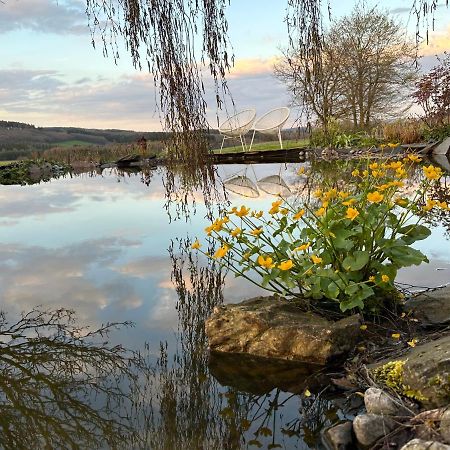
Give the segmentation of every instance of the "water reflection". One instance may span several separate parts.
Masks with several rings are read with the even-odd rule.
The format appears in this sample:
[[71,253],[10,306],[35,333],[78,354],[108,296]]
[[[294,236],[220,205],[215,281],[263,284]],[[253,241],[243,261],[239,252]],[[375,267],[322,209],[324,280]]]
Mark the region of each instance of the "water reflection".
[[[244,199],[232,191],[225,195],[222,182],[233,172],[245,172],[246,166],[218,167],[204,178],[182,173],[181,167],[169,174],[163,167],[134,173],[106,169],[100,175],[92,173],[29,187],[0,187],[1,234],[0,251],[0,294],[4,307],[12,314],[30,310],[40,304],[56,309],[62,306],[75,309],[83,323],[97,326],[108,321],[129,320],[136,322],[136,329],[116,331],[111,337],[112,341],[141,351],[146,341],[154,369],[123,404],[112,412],[125,417],[111,437],[102,437],[104,445],[120,447],[119,433],[126,437],[121,447],[130,448],[131,437],[136,448],[155,449],[237,449],[261,445],[265,448],[315,448],[321,428],[345,416],[348,407],[327,391],[319,395],[327,381],[308,368],[290,365],[273,367],[255,360],[209,359],[203,324],[213,307],[223,301],[238,301],[260,293],[241,279],[232,279],[211,262],[196,259],[189,251],[189,245],[196,236],[200,237],[211,216],[232,201],[258,210],[268,208],[275,197],[259,188],[262,180],[279,176],[275,184],[288,186],[292,201],[316,201],[312,194],[327,179],[337,187],[344,186],[352,165],[336,162],[310,161],[299,164],[254,166],[247,169],[259,192],[259,197]],[[431,264],[399,274],[404,282],[443,284],[449,280],[450,262],[447,246],[449,215],[447,211],[443,216],[429,217],[433,225],[433,234],[422,249],[431,256]],[[88,406],[104,419],[110,412],[96,406],[106,405],[101,394],[89,396]],[[442,201],[449,198],[448,175],[435,188],[432,195]],[[19,430],[15,441],[16,448],[30,446],[30,436]],[[413,192],[422,174],[417,170],[409,174],[408,192]],[[78,396],[85,398],[78,372],[74,368]],[[215,184],[206,195],[202,184],[213,176]],[[85,448],[95,447],[81,431],[70,431],[88,442]],[[28,378],[11,372],[17,380],[19,390]],[[62,369],[48,369],[51,374],[66,379]],[[310,398],[302,395],[306,387],[314,393]],[[9,416],[15,411],[4,397]],[[95,427],[105,435],[108,431],[100,424]],[[303,166],[309,176],[296,174]],[[10,387],[12,381],[4,383],[5,393]],[[64,448],[61,435],[55,442]],[[86,390],[94,378],[87,378]],[[36,396],[48,395],[42,389]],[[76,368],[75,358],[69,359]],[[62,435],[69,432],[61,427]]]
[[3,449],[78,448],[115,448],[126,440],[138,438],[130,416],[131,409],[130,396],[139,390],[138,378],[144,378],[148,370],[139,354],[125,351],[121,346],[111,346],[105,340],[108,333],[119,325],[109,324],[92,331],[78,326],[72,311],[62,309],[50,311],[36,309],[24,314],[18,321],[8,322],[5,313],[0,314],[0,406],[2,413],[0,417],[0,442]]

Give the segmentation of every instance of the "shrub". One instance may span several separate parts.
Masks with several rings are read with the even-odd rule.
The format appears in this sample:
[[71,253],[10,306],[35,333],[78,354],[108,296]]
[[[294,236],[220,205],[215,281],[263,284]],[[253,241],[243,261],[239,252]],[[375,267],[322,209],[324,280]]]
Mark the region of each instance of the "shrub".
[[[270,291],[311,301],[324,302],[330,307],[339,306],[342,312],[356,308],[377,312],[384,302],[395,297],[394,281],[399,268],[427,262],[426,256],[410,246],[417,240],[425,239],[430,233],[429,229],[420,224],[422,215],[434,208],[449,209],[446,203],[427,199],[427,193],[432,183],[442,175],[441,169],[431,166],[423,168],[424,177],[412,199],[402,198],[401,192],[409,165],[421,160],[415,155],[408,155],[405,161],[393,160],[382,163],[366,161],[352,171],[352,180],[343,192],[327,186],[315,193],[318,205],[310,203],[297,206],[281,198],[273,203],[268,212],[252,211],[247,206],[235,207],[226,215],[215,220],[205,231],[220,245],[215,254],[206,256],[219,260],[238,276],[243,277]],[[256,280],[249,276],[249,270],[259,275]],[[197,239],[192,246],[198,250],[201,245]]]
[[384,139],[389,142],[399,142],[405,144],[409,144],[422,141],[424,139],[424,135],[426,128],[423,122],[416,119],[410,119],[402,119],[383,124],[382,129]]

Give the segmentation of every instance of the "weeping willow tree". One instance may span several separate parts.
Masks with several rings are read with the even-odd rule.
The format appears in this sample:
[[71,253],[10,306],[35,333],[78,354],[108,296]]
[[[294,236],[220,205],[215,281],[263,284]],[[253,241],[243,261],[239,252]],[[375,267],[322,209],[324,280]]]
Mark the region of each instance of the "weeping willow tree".
[[[214,80],[217,107],[221,108],[224,95],[229,94],[226,82],[226,75],[234,61],[228,36],[227,7],[231,0],[86,0],[86,12],[88,16],[94,45],[99,35],[103,45],[104,55],[119,59],[119,41],[123,39],[135,67],[141,69],[146,65],[159,90],[159,108],[164,128],[172,133],[171,156],[180,162],[188,162],[191,167],[204,165],[207,146],[205,131],[208,127],[206,116],[207,105],[205,99],[205,73]],[[311,74],[317,76],[321,69],[322,31],[322,0],[287,0],[285,20],[291,46],[311,60]],[[418,36],[421,22],[435,13],[439,0],[411,0],[411,11],[417,16]],[[324,3],[331,15],[331,0]],[[280,8],[279,0],[273,0],[273,8]]]

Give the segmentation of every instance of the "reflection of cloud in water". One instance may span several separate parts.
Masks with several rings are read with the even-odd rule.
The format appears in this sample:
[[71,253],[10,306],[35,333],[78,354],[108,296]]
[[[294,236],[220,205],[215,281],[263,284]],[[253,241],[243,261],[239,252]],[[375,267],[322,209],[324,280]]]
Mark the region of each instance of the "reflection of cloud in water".
[[111,303],[123,309],[137,308],[142,302],[132,288],[123,281],[119,281],[102,286],[99,280],[90,280],[91,271],[95,266],[106,267],[114,262],[128,244],[134,245],[134,242],[123,239],[99,239],[79,243],[56,249],[9,244],[0,246],[0,276],[2,303],[12,312],[18,312],[31,309],[36,306],[40,305],[57,308],[63,307],[75,309],[81,319],[95,322],[96,313]]

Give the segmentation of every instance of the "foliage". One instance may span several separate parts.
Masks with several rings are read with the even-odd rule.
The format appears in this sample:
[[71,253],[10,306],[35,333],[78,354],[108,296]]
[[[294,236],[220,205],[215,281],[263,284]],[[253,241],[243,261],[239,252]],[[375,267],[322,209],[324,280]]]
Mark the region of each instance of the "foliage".
[[405,361],[399,360],[391,361],[373,370],[373,375],[376,381],[384,384],[398,394],[420,401],[424,401],[428,400],[420,391],[414,390],[409,386],[404,384],[403,375]]
[[370,147],[378,144],[378,140],[374,137],[365,132],[355,132],[347,131],[338,121],[333,119],[328,124],[327,128],[320,127],[313,130],[311,134],[310,141],[311,145],[318,147],[349,148],[354,147]]
[[399,142],[403,144],[409,144],[422,141],[424,138],[426,132],[426,128],[423,123],[423,122],[417,119],[409,118],[405,119],[400,119],[390,122],[384,123],[382,126],[382,131],[384,138],[387,142]]
[[[398,269],[428,261],[426,256],[410,245],[429,236],[429,229],[420,224],[422,214],[436,208],[449,209],[446,203],[428,199],[427,194],[432,183],[442,175],[442,170],[431,165],[423,168],[424,176],[412,199],[403,198],[401,194],[408,167],[421,159],[414,155],[409,155],[404,161],[394,160],[381,163],[367,161],[359,168],[352,171],[352,179],[341,192],[335,187],[325,186],[315,193],[316,203],[312,202],[299,207],[282,199],[275,201],[268,212],[252,211],[245,206],[233,207],[229,214],[215,220],[205,231],[220,244],[220,248],[210,257],[223,261],[235,274],[276,293],[325,302],[329,305],[338,305],[343,312],[356,308],[376,312],[391,296]],[[251,269],[260,278],[256,282],[248,273]],[[192,248],[200,248],[200,242],[196,241]]]
[[439,141],[444,139],[449,136],[450,136],[450,124],[443,124],[445,125],[438,126],[434,126],[430,128],[425,129],[423,134],[425,139],[428,140],[434,140]]
[[430,126],[436,125],[441,126],[450,124],[450,54],[445,53],[443,58],[439,59],[439,63],[427,74],[423,75],[416,84],[416,89],[413,95],[415,102],[423,108],[425,114],[424,119],[426,123]]
[[396,114],[404,108],[418,69],[414,66],[415,46],[406,36],[404,31],[387,13],[376,8],[367,9],[364,4],[357,4],[351,14],[333,22],[331,28],[324,33],[321,55],[321,72],[315,72],[311,69],[312,61],[300,52],[287,52],[282,63],[275,67],[276,76],[287,84],[292,94],[294,103],[299,104],[327,130],[331,118],[352,120],[354,129],[368,129],[376,118],[388,117]]

